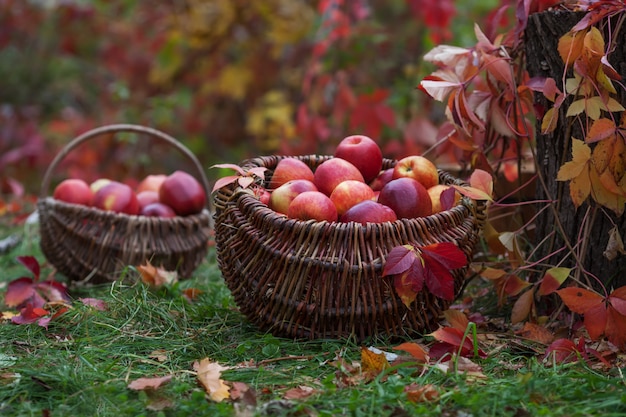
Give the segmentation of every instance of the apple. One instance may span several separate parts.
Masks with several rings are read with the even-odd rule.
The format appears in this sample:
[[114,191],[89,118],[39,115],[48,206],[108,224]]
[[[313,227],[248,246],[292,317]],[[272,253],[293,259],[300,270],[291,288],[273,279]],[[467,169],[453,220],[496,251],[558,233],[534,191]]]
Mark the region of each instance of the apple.
[[439,178],[436,166],[428,159],[422,156],[415,155],[403,158],[396,163],[393,174],[393,179],[405,177],[412,178],[419,182],[427,189],[439,183]]
[[290,204],[288,210],[288,217],[296,219],[305,220],[314,219],[312,220],[323,221],[333,222],[338,220],[338,215],[335,206],[329,197],[323,193],[318,191],[306,191],[297,195]]
[[168,176],[164,174],[152,174],[146,176],[138,185],[135,192],[139,193],[143,191],[154,191],[158,193],[161,185]]
[[140,209],[150,204],[154,203],[159,202],[159,193],[156,191],[150,190],[147,190],[136,193],[137,199],[139,203]]
[[[427,190],[431,198],[432,206],[432,212],[436,213],[447,210],[459,204],[461,198],[461,194],[457,192],[454,188],[447,185],[441,184],[437,184]],[[454,191],[447,191],[452,190]]]
[[420,183],[413,178],[403,177],[391,181],[384,186],[379,195],[378,202],[391,208],[396,214],[398,218],[413,218],[427,216],[432,214],[432,204],[427,189]]
[[380,172],[370,183],[370,187],[375,191],[380,191],[384,185],[393,179],[393,174],[394,168],[389,168]]
[[206,194],[202,186],[198,180],[188,173],[183,171],[177,170],[166,177],[159,189],[159,201],[171,207],[177,215],[184,216],[200,213],[205,208],[206,202]]
[[95,194],[99,189],[108,184],[112,181],[111,180],[107,178],[100,178],[93,181],[90,185],[90,187],[93,193]]
[[89,206],[92,204],[93,197],[93,193],[88,183],[83,180],[70,178],[62,181],[56,186],[53,192],[53,198],[67,203],[78,204]]
[[271,193],[266,189],[262,187],[260,187],[255,190],[255,194],[262,203],[269,206],[270,196],[271,198]]
[[139,214],[144,216],[155,217],[171,218],[176,216],[176,214],[172,208],[162,203],[158,202],[154,202],[147,205],[141,208]]
[[287,182],[292,180],[303,179],[313,182],[314,178],[313,170],[304,162],[298,159],[289,157],[280,160],[276,166],[270,181],[270,189],[275,189]]
[[129,185],[116,181],[112,181],[98,189],[93,198],[93,206],[103,210],[129,214],[138,214],[139,210],[139,203],[134,191]]
[[397,220],[397,216],[393,210],[389,207],[375,201],[369,200],[365,200],[355,205],[346,211],[340,218],[340,222],[356,222],[364,225],[367,223],[373,223],[392,222]]
[[337,185],[342,182],[348,180],[354,180],[362,182],[365,182],[363,177],[359,170],[351,163],[341,158],[331,158],[321,163],[314,171],[314,179],[313,183],[317,186],[318,190],[329,196]]
[[336,186],[330,195],[330,199],[335,205],[339,216],[343,215],[350,207],[365,200],[371,200],[375,197],[375,193],[366,183],[354,180],[348,180],[342,182]]
[[293,199],[302,192],[313,191],[318,191],[318,189],[312,181],[301,179],[299,180],[295,180],[289,181],[272,191],[269,200],[269,207],[276,212],[287,215],[288,213],[289,206]]
[[351,135],[343,139],[338,145],[335,150],[334,156],[345,160],[353,164],[361,173],[365,182],[369,183],[376,177],[382,168],[383,158],[381,149],[374,140],[367,136],[361,135]]

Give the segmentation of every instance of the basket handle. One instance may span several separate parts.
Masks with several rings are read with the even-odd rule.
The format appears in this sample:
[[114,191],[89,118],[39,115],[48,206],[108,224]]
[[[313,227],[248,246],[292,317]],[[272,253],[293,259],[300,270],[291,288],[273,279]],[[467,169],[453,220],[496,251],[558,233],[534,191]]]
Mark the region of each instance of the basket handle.
[[60,162],[75,148],[82,143],[92,138],[106,133],[133,132],[142,134],[146,134],[159,139],[171,145],[176,148],[187,158],[191,161],[200,178],[201,182],[207,197],[207,205],[210,200],[210,189],[207,178],[200,163],[196,157],[190,150],[177,140],[171,136],[163,132],[156,129],[140,125],[128,124],[113,124],[95,128],[84,133],[75,138],[64,146],[52,161],[45,173],[42,182],[40,197],[45,198],[48,194],[52,174]]

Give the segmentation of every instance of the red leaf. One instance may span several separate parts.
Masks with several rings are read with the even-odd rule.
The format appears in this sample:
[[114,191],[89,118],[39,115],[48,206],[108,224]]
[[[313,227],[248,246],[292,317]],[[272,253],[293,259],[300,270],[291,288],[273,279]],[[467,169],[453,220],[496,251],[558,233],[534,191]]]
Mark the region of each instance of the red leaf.
[[79,298],[79,301],[88,306],[90,306],[100,311],[104,311],[108,310],[108,307],[106,303],[102,300],[94,298]]
[[430,257],[428,253],[422,253],[422,257],[424,262],[424,278],[426,285],[431,293],[440,298],[451,301],[455,299],[454,280],[450,270],[436,260]]
[[69,297],[67,293],[67,287],[62,283],[56,281],[50,280],[46,280],[46,281],[35,284],[35,290],[39,294],[48,302],[65,301],[70,301]]
[[20,312],[20,314],[11,318],[11,321],[16,324],[28,324],[32,323],[49,314],[49,312],[42,308],[33,306],[33,304],[29,303]]
[[457,269],[466,266],[468,263],[465,253],[454,244],[449,242],[443,242],[425,246],[420,248],[422,254],[426,253],[428,256],[449,269]]
[[35,282],[36,281],[38,281],[40,276],[40,266],[38,262],[35,257],[31,256],[19,256],[18,255],[17,260],[21,263],[29,270],[33,273]]
[[597,293],[584,289],[576,287],[569,287],[556,291],[569,309],[576,313],[583,314],[588,310],[604,302],[604,298]]
[[550,357],[548,356],[553,355],[555,362],[559,364],[566,363],[574,361],[578,359],[580,353],[577,348],[576,344],[572,340],[561,338],[563,339],[558,339],[551,343],[546,350],[545,354],[544,359]]
[[616,309],[611,306],[607,310],[607,316],[605,333],[609,341],[622,350],[626,349],[626,316],[619,313]]
[[547,270],[541,282],[538,292],[539,295],[542,296],[548,295],[556,291],[568,277],[571,270],[570,268],[554,267]]
[[589,336],[592,340],[596,340],[600,338],[605,332],[607,325],[607,309],[605,303],[600,303],[593,307],[587,309],[584,315],[584,325],[588,332]]
[[609,301],[613,308],[619,313],[626,316],[626,286],[623,286],[616,289],[611,293],[609,297]]
[[[415,281],[415,277],[411,277],[409,270],[404,273],[400,274],[396,274],[394,280],[394,288],[396,292],[401,299],[403,303],[408,309],[415,299],[418,291],[414,291],[413,288],[418,286],[419,284]],[[419,264],[419,261],[414,263],[415,264]],[[423,284],[423,277],[422,279],[422,286]]]
[[474,188],[478,189],[482,191],[490,197],[493,195],[493,179],[492,175],[485,171],[480,169],[475,169],[471,175],[469,181],[470,186]]
[[465,332],[455,328],[449,327],[441,327],[434,332],[429,334],[437,340],[448,344],[452,346],[457,350],[461,347],[461,356],[465,356],[473,352],[474,345],[470,337],[465,337],[464,339]]
[[383,276],[400,274],[408,270],[413,262],[417,259],[414,249],[411,245],[404,245],[402,246],[396,246],[388,253],[383,271]]
[[465,331],[469,323],[469,320],[466,315],[462,312],[458,310],[454,309],[448,309],[443,312],[444,317],[451,326],[451,327],[455,328],[459,330]]
[[135,380],[128,384],[128,388],[134,390],[143,390],[150,389],[154,390],[159,388],[162,385],[168,383],[172,379],[172,375],[168,375],[163,377],[149,378],[139,378]]
[[20,306],[36,294],[33,287],[33,280],[30,278],[22,277],[12,281],[8,284],[6,293],[5,298],[5,304],[9,307],[13,307]]

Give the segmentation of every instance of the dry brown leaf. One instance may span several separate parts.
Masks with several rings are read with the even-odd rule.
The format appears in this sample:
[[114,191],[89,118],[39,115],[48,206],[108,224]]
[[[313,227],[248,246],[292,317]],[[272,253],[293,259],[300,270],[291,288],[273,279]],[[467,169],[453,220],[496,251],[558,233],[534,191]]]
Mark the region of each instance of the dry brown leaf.
[[168,359],[167,352],[165,349],[156,349],[147,356],[151,359],[157,360],[159,362],[164,362]]
[[283,398],[287,400],[297,400],[306,398],[318,392],[314,388],[302,385],[288,390],[284,394]]
[[465,357],[461,357],[454,355],[454,357],[447,361],[438,363],[436,367],[446,373],[454,373],[455,371],[459,374],[466,375],[468,379],[475,380],[485,379],[487,378],[482,371],[482,367]]
[[469,323],[467,316],[462,312],[458,310],[452,309],[448,309],[443,312],[445,320],[447,320],[451,327],[455,328],[462,331],[465,331]]
[[163,377],[149,378],[140,378],[133,381],[129,383],[128,388],[134,390],[158,389],[162,385],[168,382],[172,379],[172,375],[168,375]]
[[376,353],[365,347],[361,347],[361,361],[363,372],[368,373],[378,374],[390,366],[384,353]]
[[163,268],[153,266],[148,260],[144,265],[137,266],[137,269],[140,273],[142,282],[149,286],[160,287],[166,285],[170,285],[178,281],[177,272],[175,271],[168,271]]
[[228,369],[228,368],[222,366],[215,362],[211,362],[207,357],[199,362],[194,362],[193,367],[197,374],[197,378],[213,401],[220,402],[230,396],[229,392],[229,388],[220,377],[222,371]]
[[439,393],[437,389],[434,385],[430,384],[424,385],[420,385],[416,383],[412,383],[403,389],[406,394],[409,401],[417,403],[428,402],[434,402],[439,400]]
[[518,335],[524,338],[538,342],[547,345],[551,343],[554,339],[554,334],[544,327],[530,322],[526,322],[523,327],[523,328],[515,332]]

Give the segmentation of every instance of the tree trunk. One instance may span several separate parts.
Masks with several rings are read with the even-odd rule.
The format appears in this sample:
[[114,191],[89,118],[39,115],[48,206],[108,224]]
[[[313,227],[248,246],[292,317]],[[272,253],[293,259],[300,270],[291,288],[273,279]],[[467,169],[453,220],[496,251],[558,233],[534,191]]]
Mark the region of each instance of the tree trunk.
[[[540,120],[536,127],[538,169],[545,180],[548,190],[547,195],[539,184],[537,188],[537,199],[558,199],[556,206],[559,220],[563,227],[567,238],[575,246],[580,236],[584,217],[588,210],[589,204],[584,204],[576,210],[569,194],[569,182],[556,182],[557,173],[562,163],[571,159],[571,137],[583,139],[583,133],[575,127],[569,129],[565,115],[569,101],[561,107],[557,128],[550,134],[542,135]],[[579,21],[583,14],[571,12],[546,12],[530,15],[525,35],[526,39],[527,69],[531,77],[550,77],[556,80],[557,85],[561,89],[564,65],[557,48],[559,38],[566,33]],[[616,225],[622,237],[626,228],[626,216],[616,217],[611,210],[598,210],[591,227],[590,239],[585,242],[586,248],[583,252],[582,262],[586,270],[596,276],[608,290],[626,284],[626,256],[620,255],[610,262],[603,254],[608,244],[610,230]],[[550,255],[554,251],[564,246],[564,240],[558,232],[557,222],[551,210],[544,210],[537,220],[536,238],[537,244],[553,230],[557,232],[554,240],[551,245],[543,244],[534,258],[538,260]],[[623,29],[618,35],[617,48],[609,57],[609,61],[626,81],[626,37]],[[545,259],[544,263],[555,266],[562,260],[565,252],[561,252]],[[535,99],[538,105],[549,109],[552,105],[539,92]],[[620,104],[626,104],[626,97],[623,89],[617,86]],[[574,267],[575,263],[571,256],[561,266]]]

